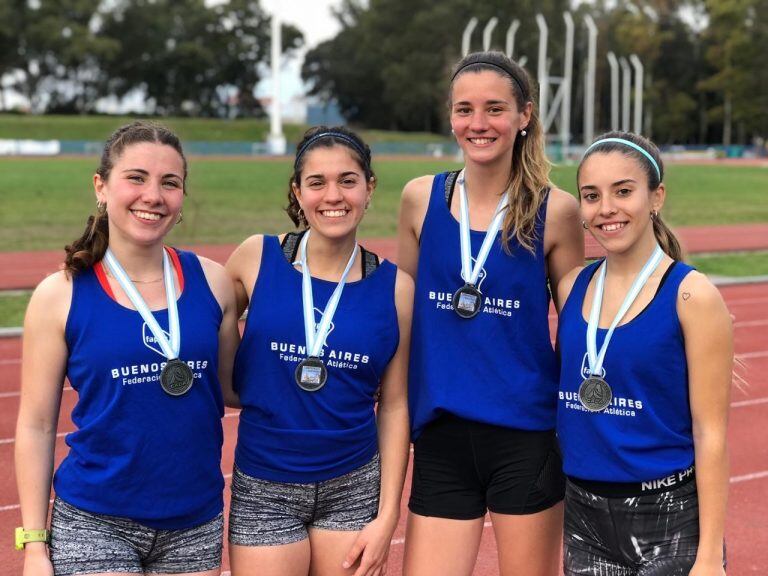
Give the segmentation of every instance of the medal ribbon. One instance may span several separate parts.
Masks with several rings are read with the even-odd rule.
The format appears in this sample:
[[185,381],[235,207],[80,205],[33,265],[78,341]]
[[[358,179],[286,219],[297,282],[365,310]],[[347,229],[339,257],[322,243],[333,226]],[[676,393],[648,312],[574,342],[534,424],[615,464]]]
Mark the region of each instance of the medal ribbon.
[[476,287],[480,273],[489,254],[491,247],[502,224],[506,208],[507,197],[505,193],[500,199],[493,219],[487,231],[473,268],[471,260],[470,228],[468,203],[464,180],[464,169],[459,173],[458,181],[460,196],[460,240],[462,264],[461,276],[463,280]]
[[587,349],[590,372],[592,376],[600,376],[606,352],[614,330],[631,306],[652,274],[663,259],[664,253],[658,243],[656,248],[635,279],[621,306],[609,328],[599,352],[597,352],[597,333],[601,310],[607,265],[605,260],[601,266],[596,283],[587,331]]
[[168,313],[170,341],[166,336],[141,295],[110,249],[108,248],[105,254],[104,259],[112,275],[117,281],[134,306],[146,323],[162,350],[164,356],[169,360],[178,358],[180,347],[180,328],[172,266],[165,248],[163,252],[163,271]]
[[356,258],[359,248],[356,242],[345,269],[324,310],[320,324],[315,328],[314,308],[311,277],[306,255],[308,238],[311,230],[307,230],[300,243],[300,259],[293,264],[300,263],[302,267],[302,295],[306,345],[308,356],[318,357],[323,346],[347,279],[349,273]]

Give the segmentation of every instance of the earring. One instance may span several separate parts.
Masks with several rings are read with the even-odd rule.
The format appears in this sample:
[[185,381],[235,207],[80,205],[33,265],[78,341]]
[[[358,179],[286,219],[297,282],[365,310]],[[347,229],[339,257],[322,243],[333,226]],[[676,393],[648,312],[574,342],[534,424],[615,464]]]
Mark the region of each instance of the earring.
[[453,129],[451,129],[451,134],[454,135],[455,135],[455,130]]
[[527,136],[527,131],[524,127],[524,129],[522,129],[520,133],[523,137]]
[[297,212],[297,218],[298,218],[300,222],[306,222],[305,214],[304,213],[303,208],[300,207]]
[[97,213],[101,215],[103,215],[106,211],[106,206],[105,202],[97,201],[96,208],[97,206]]
[[183,212],[184,211],[180,210],[176,223],[177,225],[183,222]]
[[371,204],[370,198],[369,200],[367,200],[364,207],[364,211],[367,212]]
[[586,221],[582,220],[582,226],[585,230],[589,229],[589,226]]
[[658,211],[654,209],[654,210],[651,211],[651,218],[655,220],[656,219],[658,219],[659,213],[658,215]]

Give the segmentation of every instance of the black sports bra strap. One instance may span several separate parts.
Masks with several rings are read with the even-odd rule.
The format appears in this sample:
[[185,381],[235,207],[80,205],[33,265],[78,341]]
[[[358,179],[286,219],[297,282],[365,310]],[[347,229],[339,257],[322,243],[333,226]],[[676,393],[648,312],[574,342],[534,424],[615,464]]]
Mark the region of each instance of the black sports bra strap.
[[298,232],[290,232],[285,235],[282,241],[281,246],[284,254],[289,263],[292,265],[296,260],[300,241],[307,230],[305,230]]
[[447,174],[445,182],[445,196],[447,205],[450,210],[452,198],[454,191],[459,171],[452,171]]
[[[297,258],[299,245],[303,236],[307,230],[299,232],[290,232],[285,235],[281,243],[282,250],[285,257],[292,266]],[[374,272],[380,266],[380,260],[377,254],[371,252],[360,246],[361,256],[362,277],[365,278]]]

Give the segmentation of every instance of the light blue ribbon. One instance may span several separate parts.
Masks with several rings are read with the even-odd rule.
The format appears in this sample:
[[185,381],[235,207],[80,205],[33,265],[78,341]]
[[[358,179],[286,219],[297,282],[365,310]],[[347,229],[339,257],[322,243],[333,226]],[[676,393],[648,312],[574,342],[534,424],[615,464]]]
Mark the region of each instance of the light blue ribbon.
[[164,356],[169,360],[178,358],[180,347],[180,328],[173,271],[167,251],[163,249],[163,272],[168,312],[170,341],[166,336],[145,301],[109,247],[105,254],[104,259],[112,275],[117,281],[127,296],[146,323],[162,350]]
[[459,187],[460,199],[460,241],[462,265],[461,276],[464,281],[476,287],[481,272],[497,234],[501,227],[507,207],[507,201],[506,194],[502,195],[497,206],[494,217],[487,231],[479,252],[476,258],[474,268],[471,262],[470,223],[467,194],[465,186],[464,169],[459,174],[457,179]]
[[644,155],[654,167],[660,181],[661,177],[660,169],[657,162],[649,152],[640,146],[631,141],[620,138],[606,138],[595,141],[583,152],[585,157],[589,151],[596,146],[601,144],[610,142],[623,144],[634,149]]
[[607,332],[599,353],[596,346],[597,333],[601,311],[607,265],[607,261],[603,262],[598,273],[588,325],[586,338],[590,375],[601,377],[604,358],[611,338],[616,327],[624,316],[664,257],[664,252],[658,244],[655,249],[635,279]]
[[315,326],[315,320],[311,276],[307,260],[307,244],[310,234],[309,228],[301,239],[300,248],[300,258],[294,264],[301,263],[302,271],[302,292],[303,310],[307,355],[313,357],[319,357],[329,330],[349,273],[359,250],[358,244],[356,243],[344,271],[325,308],[319,325]]

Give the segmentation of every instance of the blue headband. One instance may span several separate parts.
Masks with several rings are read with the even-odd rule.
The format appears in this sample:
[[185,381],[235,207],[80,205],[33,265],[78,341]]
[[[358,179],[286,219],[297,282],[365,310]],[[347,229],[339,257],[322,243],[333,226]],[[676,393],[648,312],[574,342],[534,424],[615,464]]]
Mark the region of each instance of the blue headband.
[[657,162],[649,152],[640,146],[628,140],[620,138],[605,138],[596,141],[587,148],[584,153],[584,158],[590,150],[596,146],[605,143],[610,143],[610,142],[622,144],[632,148],[644,155],[655,169],[661,182],[661,176],[660,169]]
[[369,159],[365,151],[354,139],[340,132],[332,131],[326,131],[313,135],[297,152],[294,164],[294,172],[298,169],[299,162],[304,153],[314,144],[323,138],[330,137],[341,140],[350,145],[359,155],[366,169],[370,167]]

